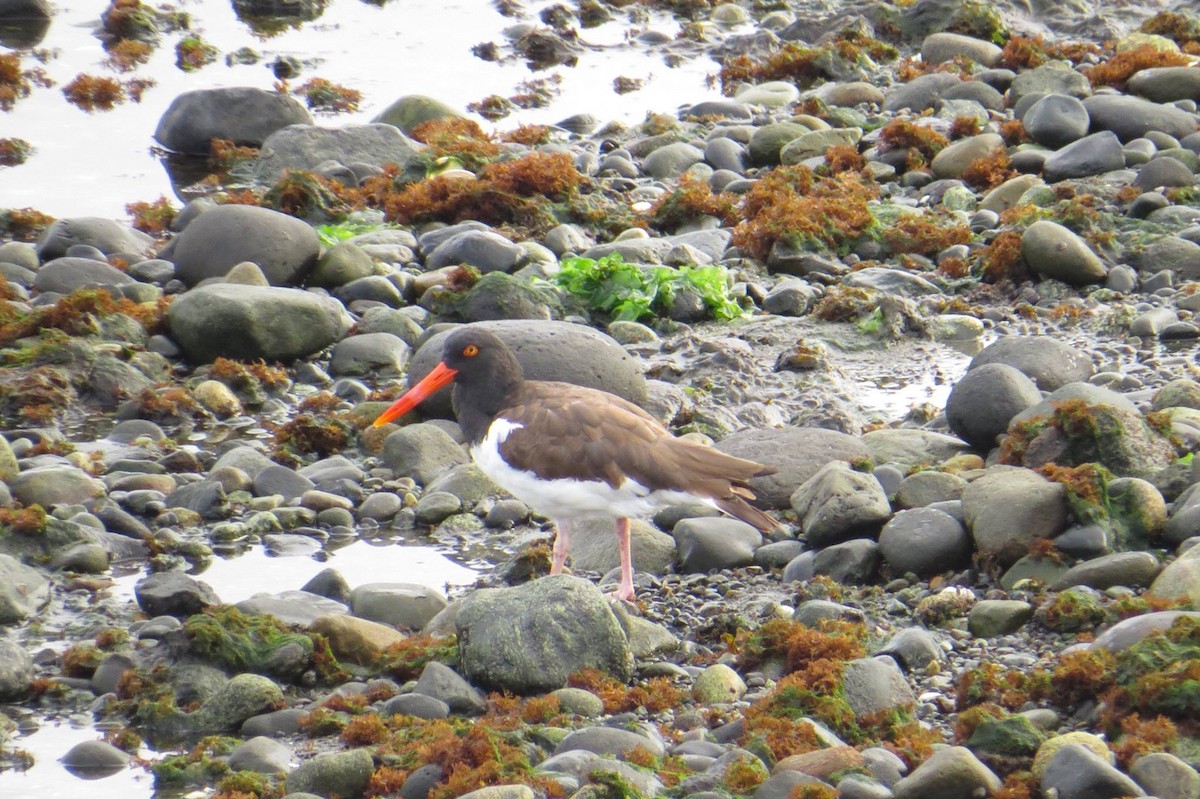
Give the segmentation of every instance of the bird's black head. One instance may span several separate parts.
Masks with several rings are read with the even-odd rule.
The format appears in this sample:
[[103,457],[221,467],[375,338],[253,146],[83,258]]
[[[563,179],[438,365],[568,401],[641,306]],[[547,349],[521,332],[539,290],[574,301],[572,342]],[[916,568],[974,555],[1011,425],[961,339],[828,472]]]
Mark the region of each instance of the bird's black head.
[[460,385],[482,385],[499,391],[523,379],[522,367],[510,348],[496,335],[480,327],[467,326],[451,333],[444,341],[442,363],[455,372],[454,382]]
[[481,328],[467,326],[452,333],[445,339],[442,362],[381,414],[372,424],[377,427],[390,422],[410,411],[425,399],[451,382],[456,385],[451,399],[462,423],[464,414],[473,421],[472,431],[485,428],[492,414],[498,411],[509,394],[523,380],[523,371],[514,354],[500,338]]

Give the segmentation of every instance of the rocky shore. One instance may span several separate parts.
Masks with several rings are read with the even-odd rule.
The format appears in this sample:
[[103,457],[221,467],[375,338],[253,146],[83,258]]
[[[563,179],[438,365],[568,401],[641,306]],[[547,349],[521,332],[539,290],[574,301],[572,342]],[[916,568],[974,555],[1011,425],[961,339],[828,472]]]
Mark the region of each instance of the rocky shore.
[[[433,98],[407,94],[370,124],[321,128],[288,96],[247,88],[200,90],[179,96],[153,136],[171,151],[210,158],[214,176],[186,189],[187,205],[141,204],[130,223],[91,217],[51,220],[27,208],[0,212],[0,759],[10,771],[29,766],[20,735],[51,718],[86,715],[105,733],[62,754],[65,769],[83,778],[147,768],[160,795],[199,791],[219,799],[738,797],[768,799],[1200,797],[1200,548],[1200,385],[1196,360],[1200,303],[1200,15],[1141,7],[1099,17],[1061,6],[1033,17],[1009,6],[922,0],[855,11],[669,3],[685,24],[664,48],[707,48],[721,56],[724,100],[695,103],[629,128],[581,116],[495,135]],[[600,387],[641,404],[674,430],[777,469],[753,484],[783,526],[769,536],[705,507],[676,506],[633,526],[637,601],[610,601],[618,555],[606,522],[576,532],[570,575],[549,577],[549,527],[472,466],[445,397],[399,425],[369,426],[394,395],[434,367],[447,329],[462,323],[487,325],[515,349],[528,375]],[[195,572],[215,558],[252,549],[305,552],[386,535],[492,557],[478,585],[456,590],[387,580],[404,546],[379,548],[378,580],[352,585],[332,567],[288,591],[229,604]],[[638,21],[638,7],[586,2],[516,26],[501,51],[565,66],[597,14]],[[132,605],[112,597],[112,568],[143,570]],[[878,400],[898,382],[928,389],[900,410]]]

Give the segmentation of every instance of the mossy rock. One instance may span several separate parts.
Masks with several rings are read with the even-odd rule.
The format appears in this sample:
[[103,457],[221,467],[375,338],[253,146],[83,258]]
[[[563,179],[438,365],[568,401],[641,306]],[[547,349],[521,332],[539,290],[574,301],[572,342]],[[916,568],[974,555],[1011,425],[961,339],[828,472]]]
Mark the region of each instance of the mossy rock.
[[1035,614],[1035,620],[1048,629],[1057,632],[1073,632],[1092,629],[1109,621],[1109,615],[1099,593],[1093,589],[1082,586],[1075,586],[1061,591],[1039,607]]
[[271,616],[252,616],[244,614],[232,607],[220,607],[209,613],[193,615],[184,622],[184,629],[192,654],[217,663],[230,671],[245,671],[271,675],[284,678],[296,678],[309,665],[314,649],[313,641],[306,635],[291,632],[281,623]]
[[389,124],[400,129],[407,135],[411,135],[414,129],[422,123],[432,120],[461,117],[460,113],[448,105],[432,97],[421,95],[407,95],[399,98],[376,116],[371,122]]
[[975,730],[966,744],[977,756],[996,755],[1011,757],[1033,757],[1047,737],[1026,716],[1015,715],[1001,719],[983,721]]

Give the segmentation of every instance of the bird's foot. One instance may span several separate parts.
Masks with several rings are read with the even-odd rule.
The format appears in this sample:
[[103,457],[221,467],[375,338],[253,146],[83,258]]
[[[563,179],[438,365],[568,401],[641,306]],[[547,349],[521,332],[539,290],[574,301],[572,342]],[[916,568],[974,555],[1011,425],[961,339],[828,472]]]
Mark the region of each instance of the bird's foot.
[[634,589],[632,584],[627,585],[621,584],[617,590],[604,593],[606,597],[628,602],[633,602],[635,594]]

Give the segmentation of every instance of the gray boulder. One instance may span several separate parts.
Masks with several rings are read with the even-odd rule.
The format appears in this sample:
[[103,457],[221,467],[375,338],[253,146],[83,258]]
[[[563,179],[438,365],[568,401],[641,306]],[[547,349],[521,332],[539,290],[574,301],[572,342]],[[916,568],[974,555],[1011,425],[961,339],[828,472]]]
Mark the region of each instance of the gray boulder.
[[1013,367],[1027,375],[1042,391],[1053,391],[1068,383],[1088,380],[1095,371],[1094,365],[1086,353],[1059,340],[1048,336],[1006,336],[998,339],[976,355],[967,368],[974,369],[988,363],[1003,363]]
[[1119,138],[1110,131],[1100,131],[1077,140],[1048,155],[1043,164],[1043,175],[1048,182],[1054,182],[1097,175],[1121,169],[1125,166],[1125,156]]
[[[43,263],[57,258],[64,257],[72,246],[83,245],[94,247],[105,255],[120,254],[133,254],[148,255],[153,245],[153,239],[146,234],[133,228],[127,224],[103,217],[74,217],[54,221],[41,235],[36,247],[37,258]],[[12,261],[29,269],[37,266]]]
[[1032,470],[1001,467],[992,469],[968,485],[962,497],[964,517],[980,554],[995,557],[1002,565],[1010,565],[1027,552],[1035,540],[1052,538],[1064,529],[1067,517],[1065,490],[1061,484],[1049,481]]
[[270,209],[243,205],[223,205],[204,212],[193,220],[159,255],[175,264],[177,278],[192,286],[206,279],[224,277],[234,266],[243,262],[255,263],[273,286],[296,285],[304,281],[316,265],[320,251],[320,242],[314,229],[302,220]]
[[1059,94],[1049,94],[1036,101],[1026,111],[1021,121],[1026,131],[1035,142],[1051,149],[1062,147],[1080,139],[1087,135],[1090,121],[1085,105],[1077,98]]
[[997,437],[1006,431],[1014,416],[1041,401],[1042,395],[1032,380],[1018,369],[1005,363],[996,362],[983,364],[969,370],[966,375],[955,384],[946,402],[946,418],[952,431],[974,447],[986,451],[995,446]]
[[1108,271],[1099,257],[1084,240],[1063,225],[1047,220],[1039,220],[1028,227],[1024,232],[1021,240],[1022,256],[1026,263],[1035,273],[1074,285],[1080,286],[1103,281]]
[[334,299],[297,289],[226,284],[212,284],[189,291],[174,301],[168,314],[168,324],[172,336],[181,346],[190,360],[196,363],[207,363],[221,356],[240,360],[293,361],[316,353],[342,338],[349,330],[352,322],[344,307]]
[[705,573],[713,570],[746,566],[753,564],[755,551],[762,543],[762,534],[749,524],[736,519],[720,517],[684,519],[674,527],[672,534],[678,545],[681,571],[685,573]]
[[469,458],[465,450],[444,430],[433,424],[415,424],[406,426],[392,433],[385,439],[381,457],[385,465],[399,476],[411,477],[423,485],[427,485],[454,467],[467,463]]
[[1094,95],[1085,99],[1084,104],[1090,116],[1093,129],[1112,131],[1123,143],[1142,137],[1153,130],[1180,139],[1196,131],[1196,119],[1194,115],[1171,105],[1152,102],[1136,96],[1106,93]]
[[15,702],[25,699],[30,693],[35,674],[32,657],[23,647],[13,642],[0,641],[0,702]]
[[394,126],[385,124],[352,125],[331,129],[317,127],[309,121],[274,130],[263,142],[258,159],[253,167],[253,175],[260,183],[274,183],[288,170],[312,171],[331,161],[343,165],[367,165],[378,168],[392,163],[399,166],[401,175],[413,178],[419,177],[413,170],[420,162],[424,145],[409,138]]
[[409,360],[411,349],[405,342],[390,332],[363,333],[345,338],[333,346],[330,364],[330,373],[335,376],[397,376],[403,372]]
[[801,527],[809,547],[820,548],[853,538],[876,535],[891,515],[890,505],[881,485],[872,475],[854,471],[845,463],[836,460],[823,467],[793,493],[790,502],[801,521]]
[[[1024,438],[1026,442],[1020,455],[1021,464],[1034,469],[1051,462],[1071,466],[1099,462],[1119,477],[1146,477],[1171,463],[1178,456],[1174,446],[1163,434],[1152,428],[1127,398],[1107,388],[1081,382],[1067,384],[1050,393],[1043,401],[1015,416],[1010,425],[1009,435]],[[1050,422],[1039,431],[1028,429],[1028,423],[1040,418]]]
[[92,288],[130,284],[135,282],[128,274],[102,261],[76,257],[60,257],[47,262],[36,274],[32,286],[39,292],[54,292],[62,294],[68,294],[79,289]]
[[[619,566],[620,558],[613,523],[608,519],[583,519],[572,522],[570,561],[572,568],[582,571],[606,573]],[[630,544],[633,564],[637,572],[658,575],[666,574],[674,563],[676,554],[676,539],[642,520],[635,519],[631,521]]]
[[402,627],[411,630],[420,630],[441,611],[447,607],[447,601],[441,593],[425,585],[412,583],[369,583],[358,586],[351,594],[350,603],[354,616],[394,627]]
[[968,749],[959,745],[937,751],[911,773],[892,786],[895,799],[927,799],[934,796],[940,799],[972,799],[979,796],[987,796],[998,792],[1002,785],[1001,780]]
[[15,624],[35,615],[48,604],[51,598],[51,583],[40,571],[21,563],[10,555],[0,553],[0,625]]
[[932,508],[918,508],[899,512],[884,525],[879,537],[880,555],[896,575],[911,572],[925,578],[965,565],[969,560],[972,550],[972,539],[962,524],[950,515]]
[[598,668],[626,681],[632,674],[632,656],[624,629],[604,596],[590,582],[563,575],[542,578],[515,588],[477,590],[465,598],[455,617],[462,669],[473,683],[520,694],[544,693],[564,686],[569,675],[584,668]]
[[260,146],[271,133],[287,125],[312,123],[312,118],[302,104],[288,94],[248,87],[230,87],[189,91],[176,96],[160,119],[154,134],[155,140],[168,149],[188,154],[207,155],[213,138],[227,139],[241,145]]
[[789,507],[792,494],[830,461],[855,462],[867,461],[871,456],[870,450],[860,439],[838,431],[818,428],[784,427],[776,429],[748,430],[733,433],[720,441],[715,447],[728,454],[762,463],[776,469],[775,474],[752,479],[750,483],[762,507],[779,509]]
[[289,773],[286,779],[286,791],[290,794],[306,793],[326,797],[336,796],[348,799],[361,796],[366,788],[375,769],[373,757],[367,748],[356,748],[343,751],[327,752],[316,755]]
[[209,585],[180,572],[159,572],[145,578],[134,585],[134,594],[139,606],[150,616],[173,616],[181,618],[201,612],[207,607],[221,604],[220,599]]
[[440,242],[426,257],[425,266],[428,271],[451,265],[466,264],[474,267],[485,273],[497,271],[510,272],[519,267],[527,258],[527,253],[523,248],[497,233],[486,230],[466,230]]
[[[637,362],[609,336],[590,327],[550,320],[498,320],[475,323],[501,338],[513,351],[524,370],[526,378],[536,380],[555,380],[604,390],[638,404],[646,402],[646,383]],[[444,339],[451,332],[447,329],[427,339],[414,356],[409,371],[409,384],[413,385],[428,374],[441,359]],[[421,403],[421,412],[428,416],[445,417],[451,416],[450,391],[448,387]]]
[[1043,793],[1053,792],[1060,799],[1116,799],[1120,797],[1137,797],[1146,795],[1144,790],[1114,766],[1082,744],[1067,744],[1058,749],[1045,765],[1040,782]]

